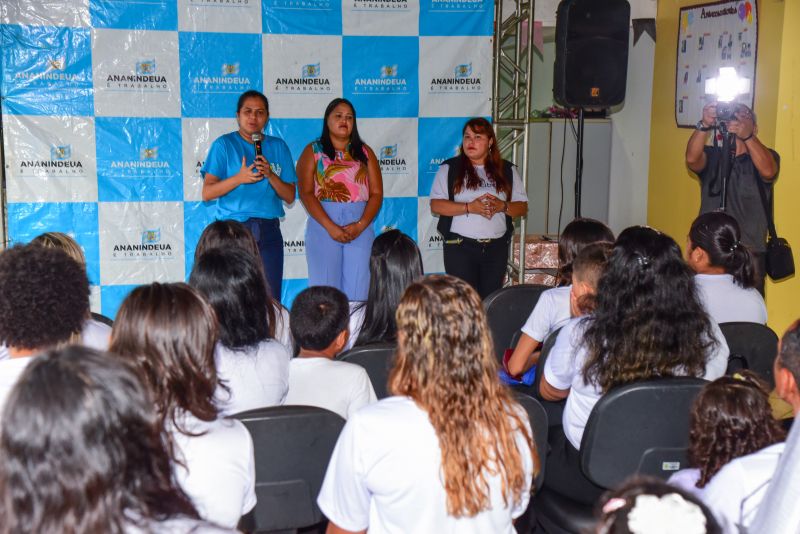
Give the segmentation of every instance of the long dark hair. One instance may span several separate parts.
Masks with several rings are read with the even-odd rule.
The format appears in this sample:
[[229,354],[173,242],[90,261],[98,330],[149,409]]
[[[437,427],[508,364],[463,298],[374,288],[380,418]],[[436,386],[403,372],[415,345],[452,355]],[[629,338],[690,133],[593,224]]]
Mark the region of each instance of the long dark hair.
[[[468,120],[462,130],[462,138],[468,128],[475,132],[486,136],[490,142],[489,152],[484,167],[488,181],[493,182],[498,193],[505,193],[507,199],[511,200],[512,188],[512,176],[505,176],[503,163],[495,134],[491,124],[486,118],[476,117]],[[454,186],[454,193],[458,193],[464,189],[477,189],[480,185],[481,181],[471,161],[465,154],[462,141],[460,148],[460,159],[462,167],[465,171],[466,180],[456,180]]]
[[219,323],[219,341],[228,349],[240,349],[253,346],[274,336],[274,322],[270,322],[267,313],[272,307],[265,279],[257,261],[246,251],[236,247],[229,246],[209,249],[196,260],[188,283],[203,294],[214,309]]
[[781,441],[785,438],[785,433],[779,422],[774,419],[770,408],[768,387],[751,371],[740,371],[731,376],[721,377],[705,386],[694,400],[691,412],[688,457],[690,464],[701,471],[697,486],[703,488],[723,466],[734,459],[757,451],[765,447]]
[[218,383],[214,357],[214,349],[217,337],[217,322],[214,310],[196,290],[183,283],[152,283],[133,290],[123,302],[116,317],[112,331],[110,350],[121,357],[133,362],[152,391],[159,416],[163,425],[171,424],[180,432],[191,435],[182,424],[182,413],[186,412],[203,421],[215,421],[219,413],[214,398]]
[[618,238],[605,271],[598,284],[594,314],[589,318],[583,341],[589,353],[583,371],[584,380],[599,386],[604,393],[615,386],[656,377],[666,377],[676,375],[699,376],[704,373],[707,359],[717,343],[710,321],[697,295],[693,274],[682,258],[680,248],[672,238],[648,227],[631,227],[622,232]]
[[355,108],[349,100],[342,98],[336,98],[328,104],[324,114],[322,133],[320,139],[323,151],[330,160],[335,160],[335,149],[330,138],[330,132],[327,121],[334,109],[340,104],[345,104],[350,108],[353,115],[353,127],[351,132],[348,150],[350,157],[361,162],[362,164],[367,165],[368,161],[364,149],[364,144],[358,132]]
[[587,245],[598,242],[614,243],[614,234],[603,222],[589,218],[576,218],[565,226],[558,240],[558,268],[557,279],[558,285],[568,285],[572,283],[572,265],[581,250]]
[[170,457],[165,446],[162,427],[146,388],[142,385],[134,368],[121,360],[82,346],[72,346],[44,354],[31,361],[9,396],[2,418],[0,445],[0,533],[64,532],[68,533],[103,532],[122,534],[130,522],[143,524],[179,516],[197,519],[198,515],[189,499],[173,480]]
[[689,237],[693,248],[698,247],[706,252],[711,266],[723,268],[727,274],[732,275],[735,282],[744,288],[750,288],[755,286],[755,273],[752,255],[748,247],[741,243],[741,234],[739,225],[733,217],[725,213],[716,211],[703,214],[697,217],[690,228]]
[[416,243],[407,235],[398,230],[390,230],[377,237],[373,242],[370,258],[370,282],[364,314],[364,321],[354,346],[378,342],[395,340],[397,332],[395,314],[403,292],[409,284],[423,274],[421,255]]
[[273,299],[270,286],[266,281],[266,277],[257,242],[251,231],[243,224],[234,220],[218,220],[209,224],[202,233],[195,249],[194,262],[197,262],[201,255],[210,249],[221,247],[237,247],[247,252],[254,258],[256,265],[265,281],[265,286],[268,300],[272,305],[268,306],[266,312],[269,331],[269,337],[274,337],[277,318],[276,309],[282,305]]

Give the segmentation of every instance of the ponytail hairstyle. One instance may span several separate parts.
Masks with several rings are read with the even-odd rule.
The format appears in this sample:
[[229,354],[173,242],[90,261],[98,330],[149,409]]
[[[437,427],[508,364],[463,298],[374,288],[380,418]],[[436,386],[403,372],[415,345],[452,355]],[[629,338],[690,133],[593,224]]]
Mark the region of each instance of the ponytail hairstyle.
[[755,274],[752,255],[748,248],[740,241],[741,233],[737,221],[731,216],[723,212],[716,211],[702,214],[696,218],[691,227],[689,234],[690,246],[692,250],[699,247],[706,252],[711,266],[723,268],[727,274],[732,275],[736,283],[744,288],[750,288],[755,286]]
[[[489,152],[484,167],[488,181],[493,182],[498,193],[505,193],[507,199],[511,199],[512,189],[512,177],[505,176],[503,163],[494,131],[490,122],[482,117],[468,119],[462,130],[462,137],[468,128],[475,133],[485,135],[490,142]],[[473,190],[478,188],[481,181],[470,159],[466,156],[462,142],[460,153],[461,166],[465,170],[466,180],[456,180],[454,186],[454,194],[461,192],[464,188]]]

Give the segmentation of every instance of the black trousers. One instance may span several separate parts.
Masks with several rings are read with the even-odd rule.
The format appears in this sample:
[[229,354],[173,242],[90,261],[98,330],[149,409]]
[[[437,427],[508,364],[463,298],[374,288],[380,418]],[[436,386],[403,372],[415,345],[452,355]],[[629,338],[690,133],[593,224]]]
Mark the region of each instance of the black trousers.
[[546,460],[544,486],[548,489],[568,498],[586,505],[594,505],[605,490],[587,479],[580,468],[580,452],[574,448],[565,435],[562,426],[550,426],[548,438],[550,450]]
[[449,238],[445,240],[443,251],[445,272],[450,275],[458,277],[470,284],[479,293],[481,300],[502,286],[508,260],[508,239],[503,237],[486,242],[481,242],[451,233]]
[[754,259],[755,271],[755,286],[763,297],[765,294],[766,262],[766,252],[754,252],[752,255]]

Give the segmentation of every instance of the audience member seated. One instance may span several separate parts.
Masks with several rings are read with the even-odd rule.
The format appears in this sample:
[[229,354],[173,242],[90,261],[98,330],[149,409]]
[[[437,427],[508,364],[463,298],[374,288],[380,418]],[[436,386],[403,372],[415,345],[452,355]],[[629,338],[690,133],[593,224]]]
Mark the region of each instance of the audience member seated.
[[690,266],[696,273],[695,280],[703,302],[709,314],[717,323],[732,322],[747,322],[767,324],[767,311],[763,297],[755,287],[756,281],[754,260],[749,250],[740,240],[741,236],[739,226],[735,219],[726,213],[715,211],[700,215],[692,224],[687,241],[687,260]]
[[[736,534],[746,531],[755,517],[759,507],[763,501],[786,444],[782,442],[770,445],[748,455],[732,460],[715,475],[705,489],[704,500],[716,515],[726,534]],[[797,373],[800,369],[800,322],[795,322],[786,332],[780,342],[775,367],[776,390],[781,397],[793,406],[796,416],[800,408],[800,391],[798,391]]]
[[710,510],[694,495],[669,485],[660,479],[648,477],[635,477],[624,483],[620,488],[606,493],[598,503],[596,515],[598,519],[594,534],[721,534],[720,527]]
[[398,350],[388,387],[394,395],[357,411],[347,422],[334,450],[317,503],[331,522],[328,533],[369,532],[373,534],[392,532],[514,533],[512,519],[522,514],[527,506],[537,462],[528,417],[497,378],[498,368],[487,323],[479,295],[464,281],[448,276],[431,276],[414,282],[405,290],[397,311]]
[[68,344],[80,342],[81,332],[89,313],[89,285],[84,268],[62,250],[29,244],[10,248],[0,253],[0,343],[7,347],[10,358],[0,362],[0,408],[19,376],[35,355],[46,350]]
[[218,404],[222,413],[229,415],[253,409],[282,404],[287,394],[290,355],[286,348],[274,338],[274,322],[270,322],[271,301],[267,284],[263,274],[260,260],[240,248],[227,246],[209,249],[196,260],[188,283],[201,293],[215,310],[219,326],[219,338],[215,351],[215,360],[219,379],[226,387],[218,391]]
[[[584,246],[572,263],[571,285],[565,287],[569,289],[569,312],[571,317],[578,317],[590,313],[594,308],[595,296],[597,289],[597,285],[604,271],[613,246],[611,242],[597,242]],[[509,374],[516,376],[523,374],[537,363],[540,354],[538,351],[530,354],[525,362],[520,356],[524,356],[528,348],[519,342],[517,346],[520,350],[515,350],[507,364]],[[563,288],[557,288],[546,292],[558,290]],[[514,356],[519,356],[515,360]]]
[[586,218],[576,218],[567,225],[559,238],[558,249],[559,268],[558,273],[558,287],[543,292],[522,329],[522,334],[507,364],[509,373],[513,375],[521,375],[538,362],[541,345],[548,335],[564,325],[571,318],[571,286],[573,282],[573,263],[582,249],[587,245],[598,242],[614,243],[614,236],[611,230],[602,222]]
[[290,317],[291,330],[300,352],[290,363],[289,388],[286,404],[316,406],[333,411],[346,419],[363,406],[376,402],[376,395],[365,369],[357,364],[332,360],[346,345],[348,337],[348,303],[346,295],[336,288],[325,286],[314,286],[299,293],[293,302]]
[[255,506],[255,474],[253,442],[242,422],[221,417],[215,399],[218,387],[218,379],[214,359],[214,350],[217,337],[217,323],[214,310],[197,291],[184,283],[166,284],[154,283],[134,289],[122,303],[114,323],[110,348],[113,353],[135,365],[152,393],[160,423],[166,430],[175,467],[175,475],[181,487],[192,500],[202,518],[229,528],[235,527],[241,517]]
[[3,524],[0,531],[11,533],[70,532],[77,533],[103,532],[136,534],[148,532],[179,533],[215,533],[230,532],[202,522],[188,497],[173,481],[169,455],[162,437],[162,428],[151,399],[132,366],[86,347],[73,346],[42,354],[27,367],[10,394],[3,417],[0,444],[0,514]]
[[367,302],[351,303],[350,338],[346,348],[380,342],[392,342],[396,340],[395,313],[403,291],[413,281],[423,275],[422,261],[419,249],[411,238],[398,230],[389,230],[376,238],[372,245],[369,265],[370,273],[370,282]]
[[594,404],[613,387],[638,381],[671,376],[697,376],[712,380],[723,375],[726,369],[729,350],[716,323],[709,318],[696,293],[693,274],[681,257],[680,249],[673,239],[648,227],[631,227],[621,233],[614,247],[605,272],[598,285],[595,310],[591,316],[571,320],[561,331],[545,364],[539,391],[543,399],[553,401],[567,398],[561,427],[552,427],[549,437],[551,450],[545,470],[545,487],[583,504],[593,504],[603,490],[585,478],[579,466],[579,450],[584,429]]
[[690,423],[690,442],[688,454],[690,469],[681,470],[670,477],[669,483],[692,493],[702,499],[706,488],[715,475],[732,460],[758,451],[785,439],[785,433],[778,422],[771,416],[767,387],[753,372],[741,371],[731,376],[723,376],[705,386],[693,402]]
[[[201,235],[195,250],[194,262],[208,249],[226,246],[232,246],[240,248],[252,254],[263,274],[263,264],[256,239],[247,227],[235,220],[217,220],[208,225]],[[267,283],[267,290],[270,296],[269,300],[273,306],[267,310],[269,324],[274,325],[274,337],[292,354],[293,350],[291,334],[289,324],[289,311],[276,300],[272,298],[270,287]]]

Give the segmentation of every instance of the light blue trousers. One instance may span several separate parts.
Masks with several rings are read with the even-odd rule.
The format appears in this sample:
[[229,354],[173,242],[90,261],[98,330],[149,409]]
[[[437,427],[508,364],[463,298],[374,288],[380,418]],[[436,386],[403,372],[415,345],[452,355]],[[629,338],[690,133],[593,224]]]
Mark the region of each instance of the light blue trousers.
[[[370,277],[369,268],[369,261],[374,234],[372,225],[365,229],[355,240],[345,244],[333,240],[325,229],[313,218],[308,219],[305,242],[309,281],[309,286],[325,285],[335,287],[344,292],[350,301],[367,301]],[[333,202],[321,202],[322,207],[335,224],[342,226],[358,221],[365,210],[366,202],[345,203]]]

